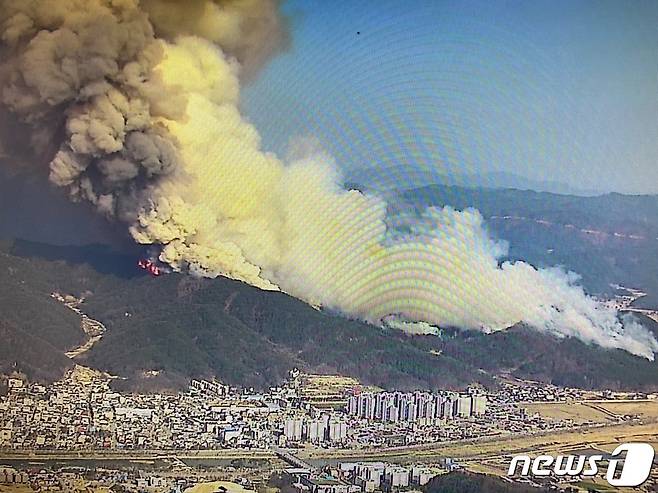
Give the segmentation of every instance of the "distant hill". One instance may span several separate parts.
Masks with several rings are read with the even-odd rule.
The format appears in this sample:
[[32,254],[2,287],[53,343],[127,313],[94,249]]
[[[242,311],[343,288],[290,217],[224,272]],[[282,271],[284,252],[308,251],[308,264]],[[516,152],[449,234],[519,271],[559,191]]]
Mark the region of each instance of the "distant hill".
[[521,259],[539,267],[560,265],[581,275],[583,283],[590,293],[612,293],[611,283],[642,289],[651,295],[645,302],[658,298],[658,196],[646,195],[632,196],[617,194],[609,194],[593,197],[582,197],[506,189],[496,190],[434,185],[403,191],[391,198],[390,212],[393,224],[408,222],[427,207],[449,205],[457,209],[476,208],[482,213],[488,227],[494,236],[508,241],[510,246],[509,257],[514,260]]
[[566,183],[548,179],[541,180],[524,177],[513,173],[502,171],[467,173],[442,172],[431,168],[425,169],[401,164],[384,167],[380,165],[354,170],[347,174],[347,182],[359,189],[381,192],[396,190],[400,191],[409,190],[432,184],[443,186],[451,186],[484,189],[512,189],[524,191],[546,192],[579,196],[592,196],[601,195],[603,191],[573,186]]
[[[54,291],[86,296],[82,307],[86,314],[103,322],[108,329],[103,339],[77,361],[121,377],[114,385],[144,389],[181,388],[190,377],[215,376],[231,384],[263,387],[279,383],[293,367],[312,372],[338,373],[356,377],[364,383],[399,389],[462,388],[474,382],[494,387],[494,376],[502,373],[583,388],[658,389],[658,365],[619,350],[606,350],[571,339],[558,340],[522,326],[491,335],[447,329],[442,336],[409,336],[391,329],[383,329],[317,310],[283,293],[264,292],[240,282],[222,278],[211,280],[173,274],[155,278],[144,275],[134,266],[134,259],[96,247],[61,249],[20,241],[0,244],[0,271],[4,290],[0,299],[0,336],[5,343],[0,349],[0,373],[15,368],[36,379],[53,380],[73,363],[63,353],[83,341],[78,315],[48,296]],[[113,264],[117,273],[106,272]]]

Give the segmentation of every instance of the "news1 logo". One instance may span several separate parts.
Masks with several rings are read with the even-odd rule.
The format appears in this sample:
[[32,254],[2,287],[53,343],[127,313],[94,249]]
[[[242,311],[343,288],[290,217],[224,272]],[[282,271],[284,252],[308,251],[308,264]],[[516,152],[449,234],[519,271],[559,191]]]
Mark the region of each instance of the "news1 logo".
[[[513,476],[517,474],[517,467],[521,465],[520,476],[529,476],[544,477],[553,474],[557,476],[580,476],[589,477],[596,476],[599,472],[599,463],[604,460],[603,455],[559,455],[555,457],[548,455],[541,455],[533,459],[526,455],[512,457],[507,476]],[[652,446],[646,443],[627,443],[618,446],[610,455],[606,475],[606,480],[611,486],[628,487],[634,487],[643,484],[649,477],[653,463],[655,452]]]

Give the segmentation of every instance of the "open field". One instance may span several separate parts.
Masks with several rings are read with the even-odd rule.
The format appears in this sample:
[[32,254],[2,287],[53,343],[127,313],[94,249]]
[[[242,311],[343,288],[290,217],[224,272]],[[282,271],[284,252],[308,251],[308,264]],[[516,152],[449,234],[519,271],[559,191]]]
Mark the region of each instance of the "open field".
[[346,392],[360,386],[359,381],[354,378],[334,375],[302,374],[301,379],[300,395],[307,401],[312,403],[315,407],[324,408],[343,408],[346,403]]
[[613,402],[597,403],[598,406],[605,409],[610,412],[620,415],[637,415],[643,419],[658,419],[658,401],[653,401],[635,402],[629,401],[627,402]]
[[554,432],[545,435],[533,436],[510,436],[485,443],[471,444],[465,447],[456,444],[445,449],[449,456],[457,457],[463,460],[495,458],[507,454],[529,453],[534,456],[543,453],[557,453],[593,447],[610,452],[619,444],[630,441],[639,441],[658,444],[658,424],[653,422],[639,425],[625,424],[570,431]]
[[[553,455],[575,453],[589,449],[596,449],[610,453],[621,443],[634,441],[650,443],[658,449],[658,423],[654,421],[646,424],[624,424],[593,428],[587,430],[550,434],[543,436],[503,438],[485,443],[471,444],[464,446],[450,445],[436,451],[436,455],[456,456],[465,468],[472,471],[494,475],[505,476],[509,465],[509,455],[525,453],[534,457],[545,453]],[[588,491],[588,488],[603,492],[610,491],[628,492],[637,490],[611,488],[604,479],[596,476],[578,485],[582,491]],[[432,456],[430,452],[410,457],[411,461],[425,461]],[[658,474],[654,469],[653,475]]]
[[304,374],[301,376],[302,392],[306,395],[317,395],[321,396],[330,395],[341,395],[347,390],[351,389],[360,385],[358,380],[350,377],[335,375],[326,375]]
[[593,401],[558,403],[528,403],[519,405],[526,408],[529,414],[537,413],[546,418],[560,420],[570,419],[576,424],[583,424],[588,422],[601,423],[606,423],[618,421],[620,417],[629,416],[636,416],[642,419],[658,419],[658,400],[646,400],[644,401]]
[[509,464],[508,456],[526,453],[532,456],[540,455],[545,453],[553,455],[566,454],[587,449],[596,449],[607,452],[611,452],[621,443],[634,441],[651,443],[654,447],[658,447],[658,424],[654,423],[639,425],[622,425],[597,428],[579,432],[568,432],[553,434],[542,437],[528,437],[488,443],[478,450],[471,447],[467,449],[452,448],[448,450],[459,455],[466,468],[501,475],[505,475]]
[[521,407],[525,407],[530,415],[537,413],[546,418],[561,420],[571,419],[576,424],[581,424],[589,422],[598,423],[605,423],[614,422],[625,416],[633,416],[642,419],[658,419],[658,400],[645,400],[643,401],[595,401],[573,402],[557,402],[551,403],[547,402],[520,404]]
[[[596,449],[606,452],[611,452],[621,443],[635,441],[651,443],[654,447],[658,447],[658,424],[654,423],[640,425],[624,425],[593,429],[587,432],[575,433],[564,433],[542,439],[513,440],[508,446],[502,447],[501,454],[497,456],[488,448],[480,454],[474,454],[464,458],[463,465],[469,470],[502,476],[506,475],[509,464],[509,458],[504,454],[513,450],[517,453],[525,452],[532,456],[548,453],[552,455],[574,453],[588,449]],[[598,491],[633,491],[629,489],[613,489],[600,477],[589,479],[580,486],[583,492],[594,488]]]
[[576,424],[580,425],[588,422],[601,423],[605,423],[615,419],[603,409],[598,409],[596,406],[585,403],[577,402],[569,403],[531,403],[520,406],[526,408],[528,415],[538,414],[546,418],[557,420],[571,420]]

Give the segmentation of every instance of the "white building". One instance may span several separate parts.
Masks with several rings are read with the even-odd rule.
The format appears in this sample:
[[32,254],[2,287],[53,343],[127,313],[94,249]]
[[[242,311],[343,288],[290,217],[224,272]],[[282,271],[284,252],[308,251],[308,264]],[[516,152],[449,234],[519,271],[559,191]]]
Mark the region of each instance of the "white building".
[[453,414],[461,418],[468,418],[471,414],[471,405],[472,397],[464,395],[458,397],[455,402],[454,412]]
[[297,442],[302,440],[303,432],[303,419],[286,419],[284,426],[284,434],[287,440],[293,442]]
[[321,443],[326,440],[327,432],[327,423],[325,419],[317,419],[309,422],[307,426],[307,438],[310,442],[315,443]]
[[411,477],[411,482],[415,485],[422,486],[428,483],[436,474],[431,470],[425,467],[420,467],[416,466],[412,468]]
[[471,415],[476,416],[481,416],[485,414],[487,405],[487,400],[485,395],[472,395]]
[[347,437],[347,424],[343,421],[333,419],[329,421],[329,441],[333,443],[341,443],[345,441]]
[[385,470],[384,480],[386,489],[403,488],[409,486],[410,482],[410,477],[409,470],[405,468],[401,467],[392,467]]

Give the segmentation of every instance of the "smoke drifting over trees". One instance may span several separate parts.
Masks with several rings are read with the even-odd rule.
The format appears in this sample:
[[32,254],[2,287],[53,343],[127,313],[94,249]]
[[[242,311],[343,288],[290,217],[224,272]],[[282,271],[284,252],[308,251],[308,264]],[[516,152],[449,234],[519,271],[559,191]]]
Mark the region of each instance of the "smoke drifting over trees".
[[[658,343],[651,333],[630,319],[620,320],[617,313],[584,294],[575,275],[557,269],[539,270],[524,262],[502,262],[508,246],[490,237],[477,210],[429,209],[404,233],[390,231],[386,223],[386,204],[382,198],[343,188],[333,158],[318,150],[298,153],[288,162],[262,150],[258,131],[242,117],[238,108],[241,80],[254,76],[260,66],[287,42],[285,26],[274,0],[211,1],[137,0],[0,0],[1,53],[0,82],[3,118],[16,120],[7,133],[28,130],[28,146],[39,156],[47,156],[41,171],[75,201],[90,202],[101,214],[125,224],[137,243],[157,245],[161,260],[176,269],[207,277],[223,275],[266,289],[280,289],[311,303],[329,307],[374,323],[394,320],[413,331],[413,321],[495,331],[523,321],[537,329],[653,358]],[[19,143],[5,140],[1,149],[12,151]]]

